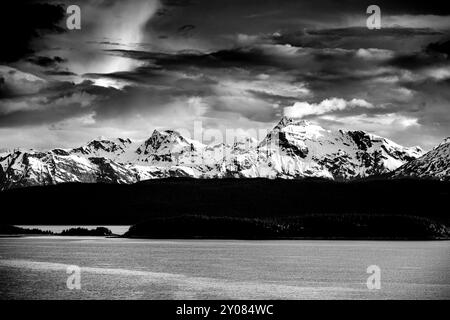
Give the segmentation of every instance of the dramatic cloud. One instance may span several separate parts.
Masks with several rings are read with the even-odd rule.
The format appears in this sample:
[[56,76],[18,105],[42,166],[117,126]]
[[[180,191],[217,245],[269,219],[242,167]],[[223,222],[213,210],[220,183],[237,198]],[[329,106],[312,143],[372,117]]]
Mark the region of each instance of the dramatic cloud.
[[347,0],[343,1],[325,0],[310,1],[284,0],[271,1],[213,0],[131,0],[127,1],[81,0],[82,29],[69,31],[65,27],[65,9],[71,2],[67,0],[26,1],[24,6],[8,5],[7,13],[15,21],[2,20],[2,49],[0,59],[0,148],[17,146],[36,147],[75,146],[97,136],[122,136],[143,140],[156,128],[171,128],[191,131],[194,123],[201,121],[203,127],[221,130],[236,129],[246,132],[255,129],[269,129],[284,115],[309,119],[329,128],[360,129],[387,136],[403,144],[430,148],[450,133],[450,65],[449,50],[450,10],[448,5],[434,0],[419,3],[383,1],[377,3],[382,9],[382,29],[369,31],[366,27],[368,1]]
[[16,69],[9,67],[0,65],[0,94],[3,99],[15,96],[19,96],[36,93],[47,86],[47,82],[46,80],[31,74],[22,72]]
[[13,62],[18,60],[25,56],[33,53],[34,49],[32,44],[33,40],[39,40],[47,33],[60,33],[65,30],[59,25],[65,14],[64,9],[61,5],[40,3],[31,3],[31,1],[2,1],[0,4],[1,17],[0,22],[0,38],[2,42],[2,50],[0,50],[0,62]]

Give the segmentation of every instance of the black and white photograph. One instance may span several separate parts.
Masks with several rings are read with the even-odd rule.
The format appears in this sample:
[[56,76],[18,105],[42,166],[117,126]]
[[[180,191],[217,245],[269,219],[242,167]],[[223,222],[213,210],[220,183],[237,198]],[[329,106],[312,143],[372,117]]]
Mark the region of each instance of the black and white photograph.
[[0,4],[0,300],[116,300],[172,301],[159,319],[177,316],[181,319],[222,318],[285,319],[275,301],[334,300],[450,300],[450,5],[444,1],[286,0],[4,0]]

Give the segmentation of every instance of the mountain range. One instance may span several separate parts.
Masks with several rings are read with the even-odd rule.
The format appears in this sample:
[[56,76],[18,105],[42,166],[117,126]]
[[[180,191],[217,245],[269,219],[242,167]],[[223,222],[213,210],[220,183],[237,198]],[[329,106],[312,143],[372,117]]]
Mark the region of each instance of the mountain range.
[[284,117],[260,142],[248,137],[236,138],[232,144],[204,144],[184,137],[176,131],[169,130],[161,131],[155,130],[149,138],[142,143],[137,143],[127,139],[95,139],[81,147],[70,149],[55,149],[44,151],[16,149],[0,153],[0,188],[5,189],[41,185],[50,185],[68,182],[97,183],[115,183],[128,184],[151,179],[174,177],[213,178],[272,178],[294,179],[312,177],[343,181],[371,177],[381,177],[396,178],[411,177],[429,179],[449,180],[450,138],[426,154],[420,147],[404,147],[388,139],[362,131],[328,130],[308,121]]

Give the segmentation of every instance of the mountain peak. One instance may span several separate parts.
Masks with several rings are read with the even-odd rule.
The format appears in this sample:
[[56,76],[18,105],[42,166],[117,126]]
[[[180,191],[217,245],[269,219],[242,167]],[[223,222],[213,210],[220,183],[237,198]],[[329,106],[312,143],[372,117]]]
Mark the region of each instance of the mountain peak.
[[307,120],[306,120],[299,118],[295,118],[291,117],[283,116],[279,123],[278,123],[276,127],[282,128],[291,125],[293,125],[301,127],[307,127],[313,125],[313,123]]
[[181,134],[178,132],[174,130],[159,130],[155,129],[152,134],[150,138],[159,137],[178,137],[182,138]]
[[110,139],[102,136],[95,139],[94,139],[87,143],[88,146],[92,145],[101,144],[118,144],[116,143],[125,144],[130,144],[133,142],[128,138],[118,138]]
[[192,143],[182,136],[179,132],[172,130],[164,130],[160,131],[155,129],[152,134],[136,151],[136,153],[140,155],[142,154],[146,155],[150,153],[159,152],[170,152],[173,148],[177,149],[178,147],[191,146]]
[[236,150],[247,151],[256,147],[258,143],[257,139],[254,138],[249,136],[246,136],[242,137],[236,137],[236,138],[232,146],[232,148]]
[[450,145],[450,137],[445,139],[435,148],[424,155],[405,164],[393,173],[393,177],[408,177],[443,180],[450,180],[450,155],[449,151]]
[[436,148],[449,144],[450,144],[450,137],[448,137],[444,139]]
[[127,149],[132,143],[131,139],[125,138],[117,138],[111,139],[100,137],[90,141],[85,145],[72,149],[52,149],[53,153],[60,155],[68,155],[73,153],[79,156],[94,157],[110,157],[114,159],[118,158],[121,154],[125,153]]
[[285,115],[281,120],[274,128],[269,135],[276,135],[280,132],[288,133],[294,135],[298,139],[317,139],[321,137],[329,131],[316,124],[307,120],[296,118],[286,117]]

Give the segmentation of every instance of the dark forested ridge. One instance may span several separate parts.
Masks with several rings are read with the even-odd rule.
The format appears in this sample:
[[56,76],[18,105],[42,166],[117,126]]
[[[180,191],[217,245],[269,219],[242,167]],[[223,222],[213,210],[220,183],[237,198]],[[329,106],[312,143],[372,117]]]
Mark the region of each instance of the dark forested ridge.
[[243,217],[254,218],[293,217],[311,214],[366,214],[405,215],[432,218],[447,223],[449,219],[448,212],[448,202],[450,190],[448,182],[420,180],[387,180],[340,182],[316,180],[221,179],[217,180],[175,179],[152,180],[132,185],[102,184],[64,184],[52,186],[23,188],[0,192],[1,214],[1,224],[133,224],[154,217],[165,217],[185,215],[197,215],[223,217]]
[[58,235],[63,236],[97,236],[101,237],[106,236],[113,236],[112,231],[104,227],[98,227],[94,229],[80,228],[81,227],[65,229],[59,233],[48,230],[43,230],[39,227],[35,228],[26,228],[14,226],[6,224],[0,224],[0,235],[15,235],[19,236],[28,235],[45,235],[54,236]]
[[447,225],[432,219],[414,216],[396,215],[362,214],[308,214],[294,217],[260,218],[217,217],[198,216],[156,217],[132,226],[124,236],[133,238],[172,239],[176,238],[187,239],[203,238],[214,239],[334,239],[413,240],[450,239],[450,230]]

